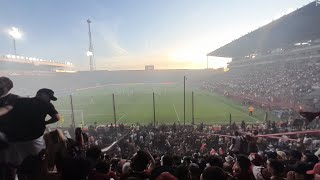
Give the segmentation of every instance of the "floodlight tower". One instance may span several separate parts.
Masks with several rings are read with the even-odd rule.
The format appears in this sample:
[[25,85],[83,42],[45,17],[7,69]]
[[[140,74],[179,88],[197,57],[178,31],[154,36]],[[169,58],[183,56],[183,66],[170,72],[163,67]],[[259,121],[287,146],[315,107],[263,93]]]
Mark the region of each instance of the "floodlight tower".
[[90,25],[92,21],[89,18],[87,21],[88,25],[88,29],[89,41],[89,48],[87,52],[87,56],[89,57],[90,67],[90,71],[94,71],[95,69],[95,65],[93,55],[94,57],[93,50],[92,40],[91,33],[91,27]]
[[10,32],[9,30],[9,34],[13,39],[13,45],[14,55],[17,55],[16,50],[16,39],[20,39],[22,35],[18,28],[14,27],[11,27]]

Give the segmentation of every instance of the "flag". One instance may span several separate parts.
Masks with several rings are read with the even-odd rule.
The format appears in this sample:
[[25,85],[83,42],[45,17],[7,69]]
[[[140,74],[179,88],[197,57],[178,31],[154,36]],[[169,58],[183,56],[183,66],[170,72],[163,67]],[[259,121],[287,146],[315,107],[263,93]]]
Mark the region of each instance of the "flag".
[[61,114],[60,121],[59,119],[60,124],[63,124],[65,120],[63,116]]
[[113,142],[112,144],[105,148],[101,149],[101,151],[105,153],[105,152],[109,152],[112,148],[126,137],[129,133],[125,133],[127,134],[122,135],[119,139]]

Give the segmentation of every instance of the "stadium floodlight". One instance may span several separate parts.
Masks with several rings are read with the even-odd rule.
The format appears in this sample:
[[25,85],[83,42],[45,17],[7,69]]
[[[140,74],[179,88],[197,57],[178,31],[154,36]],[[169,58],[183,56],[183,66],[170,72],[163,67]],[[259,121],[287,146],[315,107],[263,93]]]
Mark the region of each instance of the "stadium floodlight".
[[91,51],[87,51],[87,53],[86,53],[88,57],[91,56],[93,56],[93,52]]
[[18,28],[14,27],[11,27],[10,32],[9,30],[9,34],[13,39],[14,53],[16,56],[16,44],[15,40],[18,39],[20,39],[22,37],[22,33],[20,32]]
[[19,39],[23,36],[22,35],[18,28],[14,27],[13,26],[9,32],[10,36],[15,39]]

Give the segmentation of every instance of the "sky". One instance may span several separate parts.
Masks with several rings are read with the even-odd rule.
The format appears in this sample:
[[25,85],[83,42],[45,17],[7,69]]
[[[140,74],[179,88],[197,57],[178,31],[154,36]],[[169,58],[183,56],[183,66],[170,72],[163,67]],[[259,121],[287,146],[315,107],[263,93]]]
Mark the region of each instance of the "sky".
[[[200,69],[206,67],[206,54],[226,44],[235,39],[311,2],[311,0],[271,0],[265,1],[257,0],[153,0],[15,0],[0,0],[0,55],[13,54],[13,43],[7,31],[12,27],[17,27],[23,33],[22,38],[16,41],[18,55],[72,62],[77,70],[89,70],[89,61],[86,55],[89,46],[87,18],[91,20],[92,37],[96,69],[103,70],[144,69],[144,65],[155,65],[155,69]],[[223,67],[229,60],[213,57],[209,57],[209,68]]]

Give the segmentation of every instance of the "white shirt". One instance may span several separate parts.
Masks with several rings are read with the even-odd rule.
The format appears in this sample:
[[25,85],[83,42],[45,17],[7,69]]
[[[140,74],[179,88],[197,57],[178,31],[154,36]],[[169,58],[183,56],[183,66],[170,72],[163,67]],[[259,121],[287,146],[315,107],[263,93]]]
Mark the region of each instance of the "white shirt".
[[264,180],[263,176],[262,176],[261,172],[263,168],[262,166],[253,166],[252,171],[254,176],[256,180]]

